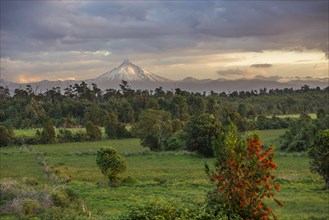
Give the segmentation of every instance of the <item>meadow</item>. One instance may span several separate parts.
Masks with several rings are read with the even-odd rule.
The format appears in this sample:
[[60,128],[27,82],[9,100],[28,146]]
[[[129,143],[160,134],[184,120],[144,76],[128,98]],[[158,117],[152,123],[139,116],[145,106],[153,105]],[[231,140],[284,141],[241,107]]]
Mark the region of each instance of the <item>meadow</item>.
[[[27,137],[31,137],[35,136],[36,132],[39,130],[41,133],[42,129],[43,128],[38,128],[34,129],[14,129],[14,136],[17,137],[23,137],[23,136]],[[85,128],[65,128],[68,130],[72,132],[73,133],[78,133],[80,131],[85,131]],[[101,127],[101,129],[104,139],[105,137],[105,128],[103,127]],[[56,128],[55,130],[56,134],[56,136],[59,132],[60,128]]]
[[[213,188],[204,171],[204,163],[212,165],[215,160],[201,157],[195,154],[184,151],[172,152],[152,152],[141,146],[138,139],[124,139],[120,140],[103,140],[95,142],[37,145],[32,146],[32,150],[28,151],[17,146],[0,148],[0,166],[1,170],[0,179],[8,178],[21,179],[25,177],[32,177],[42,184],[51,184],[51,180],[45,175],[40,164],[40,159],[51,166],[55,174],[61,178],[70,178],[70,182],[66,184],[84,200],[92,213],[99,213],[106,218],[118,216],[126,210],[126,205],[141,201],[145,201],[157,198],[161,198],[178,201],[184,203],[203,203],[206,193]],[[285,203],[285,207],[278,207],[275,203],[268,201],[273,208],[279,219],[329,219],[329,192],[322,190],[323,184],[322,179],[317,175],[310,173],[309,168],[309,159],[305,153],[288,153],[276,151],[275,159],[278,165],[276,175],[280,180],[281,191],[277,192],[277,198]],[[95,165],[96,153],[99,148],[108,146],[115,147],[127,162],[127,170],[121,177],[122,182],[119,187],[109,187],[106,179]],[[284,130],[260,131],[265,144],[275,144],[278,136],[284,133]]]
[[[281,118],[285,118],[298,119],[300,116],[300,114],[287,114],[283,115],[275,115],[276,117]],[[312,114],[307,114],[313,119],[317,119],[317,115],[314,113],[310,113]],[[270,118],[273,116],[268,116],[266,117]]]

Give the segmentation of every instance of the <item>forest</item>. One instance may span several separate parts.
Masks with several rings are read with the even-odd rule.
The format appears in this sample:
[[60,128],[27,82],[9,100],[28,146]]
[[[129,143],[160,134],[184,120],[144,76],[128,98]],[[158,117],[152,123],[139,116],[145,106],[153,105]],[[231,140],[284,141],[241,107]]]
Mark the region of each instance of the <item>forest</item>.
[[112,89],[100,90],[96,84],[90,85],[84,83],[71,85],[66,88],[53,88],[43,93],[36,93],[28,84],[25,88],[17,89],[10,94],[9,88],[0,87],[0,123],[5,126],[18,129],[42,127],[46,118],[50,118],[55,127],[82,127],[89,121],[98,126],[105,126],[109,114],[114,114],[120,123],[131,124],[138,122],[140,113],[148,109],[167,111],[172,119],[186,122],[193,116],[206,113],[211,114],[223,122],[229,118],[236,123],[241,131],[256,129],[282,128],[288,126],[286,120],[282,120],[278,115],[289,115],[305,113],[317,113],[325,116],[329,108],[328,97],[329,87],[322,89],[318,87],[312,88],[306,85],[297,90],[289,89],[277,89],[268,91],[264,88],[259,90],[224,93],[193,93],[176,88],[172,91],[165,91],[160,87],[154,90],[133,90],[126,81],[122,81],[119,90]]

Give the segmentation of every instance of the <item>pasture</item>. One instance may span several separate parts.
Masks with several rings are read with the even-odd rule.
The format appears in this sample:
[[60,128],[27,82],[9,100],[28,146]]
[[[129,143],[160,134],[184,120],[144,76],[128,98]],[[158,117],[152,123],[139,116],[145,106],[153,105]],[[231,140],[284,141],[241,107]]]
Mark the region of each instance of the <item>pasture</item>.
[[[275,115],[276,117],[281,118],[288,118],[295,119],[299,119],[300,115],[301,114],[289,114],[287,115]],[[310,113],[312,114],[307,114],[313,119],[317,119],[317,115],[314,113]],[[266,117],[270,118],[273,116],[268,116]]]
[[[131,204],[137,201],[143,201],[158,197],[166,199],[173,199],[183,203],[203,203],[206,194],[212,187],[204,171],[204,163],[212,164],[214,159],[204,158],[192,153],[183,151],[175,152],[151,152],[140,145],[138,139],[124,139],[120,140],[104,140],[92,142],[40,145],[33,145],[31,151],[27,151],[18,147],[10,147],[0,148],[0,166],[1,170],[0,179],[8,178],[21,179],[25,177],[32,177],[42,184],[52,184],[51,180],[44,173],[40,164],[40,159],[51,166],[55,174],[60,178],[68,178],[72,181],[66,184],[84,200],[93,213],[98,213],[106,219],[117,216],[126,210],[126,204]],[[280,180],[281,191],[277,192],[277,198],[286,204],[281,208],[270,202],[279,219],[329,219],[329,192],[322,190],[323,183],[319,176],[310,173],[307,155],[299,153],[292,153],[276,152],[275,159],[278,164],[276,175]],[[108,146],[115,147],[127,162],[127,171],[121,176],[122,184],[118,187],[108,187],[106,178],[101,173],[95,163],[97,149]],[[284,130],[271,130],[269,131],[260,131],[265,143],[273,144],[278,135],[284,134]]]

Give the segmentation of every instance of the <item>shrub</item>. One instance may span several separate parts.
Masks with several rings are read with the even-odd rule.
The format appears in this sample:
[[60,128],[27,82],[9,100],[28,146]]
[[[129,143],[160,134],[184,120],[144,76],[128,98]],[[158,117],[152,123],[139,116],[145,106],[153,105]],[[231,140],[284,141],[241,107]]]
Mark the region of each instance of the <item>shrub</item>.
[[88,140],[88,136],[87,136],[86,132],[79,130],[81,131],[79,131],[76,133],[74,133],[72,138],[73,142],[83,142]]
[[36,211],[40,206],[39,202],[31,199],[25,199],[23,203],[23,211],[24,215],[30,215],[35,213]]
[[50,119],[47,119],[43,126],[43,128],[40,134],[39,130],[37,130],[36,134],[36,138],[40,140],[42,144],[43,143],[45,144],[50,143],[55,143],[55,130],[53,125]]
[[128,211],[119,217],[119,220],[193,220],[242,220],[239,216],[228,216],[223,212],[214,213],[213,211],[209,209],[204,207],[200,208],[198,204],[189,205],[185,205],[175,200],[165,200],[161,198],[153,198],[155,199],[145,202],[136,201],[136,203],[127,207]]
[[41,142],[40,138],[41,134],[39,135],[37,135],[33,137],[26,136],[14,137],[12,139],[12,144],[20,146],[21,145],[26,145],[24,144],[31,145],[40,144]]
[[311,147],[308,153],[311,159],[310,164],[310,170],[315,173],[317,173],[322,176],[325,182],[325,186],[328,191],[329,187],[329,129],[318,132],[314,142]]
[[113,148],[101,148],[97,153],[96,163],[97,165],[100,169],[102,173],[103,174],[108,177],[109,181],[110,184],[114,186],[117,185],[118,179],[118,174],[123,173],[126,169],[126,164],[124,160],[121,156],[117,154],[116,150]]
[[37,185],[36,180],[28,178],[24,178],[24,184],[20,181],[9,179],[4,179],[0,181],[0,196],[1,194],[0,205],[1,215],[13,215],[18,219],[30,219],[34,214],[41,219],[89,219],[84,216],[88,212],[83,202],[73,191],[68,188],[64,188],[56,186],[53,187],[49,186],[42,187]]
[[66,129],[60,129],[58,134],[57,137],[58,142],[63,143],[72,142],[73,140],[73,135],[71,131]]
[[173,151],[177,150],[181,150],[185,148],[186,146],[185,135],[186,135],[184,131],[180,130],[181,131],[178,131],[168,138],[165,144],[165,150]]
[[52,194],[51,197],[52,200],[54,205],[60,207],[66,207],[71,206],[78,202],[78,197],[71,189],[65,188],[66,189],[62,189]]
[[241,138],[237,131],[235,125],[231,124],[229,129],[225,137],[222,145],[215,144],[214,148],[216,157],[215,170],[211,172],[206,165],[206,170],[210,176],[211,180],[215,183],[215,190],[208,194],[208,202],[209,206],[214,207],[218,210],[224,210],[228,215],[237,214],[244,219],[268,219],[271,214],[276,218],[272,211],[263,201],[264,197],[273,198],[279,205],[283,204],[274,198],[274,190],[280,190],[275,177],[270,172],[278,167],[273,160],[273,147],[262,151],[262,143],[257,135],[250,136],[246,144]]
[[2,125],[0,125],[0,147],[5,146],[7,146],[11,140],[13,136],[13,131],[9,129]]
[[100,128],[96,126],[90,121],[89,120],[86,124],[86,131],[87,139],[90,140],[94,141],[95,140],[100,140],[102,135]]

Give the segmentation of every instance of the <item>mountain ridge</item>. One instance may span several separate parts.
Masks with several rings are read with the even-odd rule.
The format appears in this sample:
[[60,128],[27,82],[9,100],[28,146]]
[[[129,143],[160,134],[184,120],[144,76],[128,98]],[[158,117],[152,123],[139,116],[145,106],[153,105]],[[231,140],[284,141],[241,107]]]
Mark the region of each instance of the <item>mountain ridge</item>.
[[62,90],[70,85],[79,84],[84,81],[90,86],[95,83],[100,89],[105,90],[109,88],[118,89],[122,80],[126,80],[133,89],[143,89],[152,90],[161,87],[167,90],[173,90],[177,88],[193,92],[208,92],[212,91],[219,92],[245,91],[256,90],[265,88],[270,89],[276,89],[289,88],[298,89],[302,86],[307,85],[311,87],[317,87],[324,88],[328,86],[329,78],[320,80],[309,79],[305,80],[292,80],[285,82],[280,82],[271,78],[261,77],[257,77],[253,79],[243,79],[231,80],[220,78],[212,80],[213,79],[198,79],[191,77],[187,77],[181,80],[174,81],[157,75],[138,66],[132,63],[128,60],[124,60],[119,66],[93,79],[81,80],[51,81],[47,80],[31,83],[13,83],[5,81],[1,78],[0,82],[0,86],[7,87],[12,91],[18,88],[24,88],[24,86],[29,85],[37,92],[44,92],[55,87],[60,87]]

